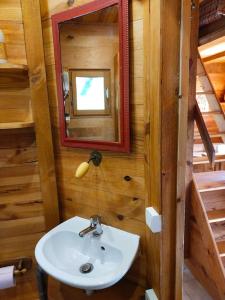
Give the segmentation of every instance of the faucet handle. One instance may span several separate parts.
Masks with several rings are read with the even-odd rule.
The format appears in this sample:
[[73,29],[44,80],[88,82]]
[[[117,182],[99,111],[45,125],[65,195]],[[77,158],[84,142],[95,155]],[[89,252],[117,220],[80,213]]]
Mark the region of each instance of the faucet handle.
[[94,226],[98,226],[96,225],[101,224],[101,217],[98,215],[94,215],[90,217],[91,226],[93,227]]

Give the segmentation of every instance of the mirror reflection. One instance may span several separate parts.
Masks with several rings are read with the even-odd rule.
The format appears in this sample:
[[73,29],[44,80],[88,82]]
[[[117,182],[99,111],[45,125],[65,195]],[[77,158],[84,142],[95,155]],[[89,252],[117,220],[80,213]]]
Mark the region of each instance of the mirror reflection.
[[62,78],[66,134],[68,138],[79,140],[116,142],[120,142],[120,110],[119,49],[118,16],[118,4],[59,24],[62,71]]

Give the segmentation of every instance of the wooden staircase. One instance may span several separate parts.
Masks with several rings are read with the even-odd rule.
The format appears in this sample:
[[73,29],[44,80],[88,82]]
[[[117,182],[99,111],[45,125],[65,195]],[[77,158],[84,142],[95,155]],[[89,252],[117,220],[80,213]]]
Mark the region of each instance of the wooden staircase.
[[189,230],[189,256],[186,262],[192,272],[208,291],[215,300],[225,300],[225,171],[215,171],[211,172],[197,173],[193,175],[192,194],[191,200]]
[[[200,57],[199,56],[197,64],[197,71],[196,94],[196,99],[201,112],[208,131],[210,137],[215,149],[216,155],[225,155],[225,121],[224,112],[220,102],[217,99],[212,85],[209,79]],[[199,158],[206,156],[203,144],[197,127],[195,125],[194,148],[194,161],[198,161],[198,157]]]

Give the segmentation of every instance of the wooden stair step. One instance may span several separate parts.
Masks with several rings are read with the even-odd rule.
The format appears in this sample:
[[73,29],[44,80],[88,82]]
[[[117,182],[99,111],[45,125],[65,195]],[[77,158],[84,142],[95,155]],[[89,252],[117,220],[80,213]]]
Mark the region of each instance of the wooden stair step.
[[218,190],[214,190],[202,192],[200,193],[202,198],[205,209],[207,213],[221,210],[225,210],[225,189],[216,189]]
[[202,112],[203,117],[204,116],[209,115],[216,115],[220,114],[223,115],[221,111],[217,110],[213,111]]
[[197,77],[201,77],[206,76],[206,75],[205,71],[199,71],[201,72],[197,72],[196,76],[197,74]]
[[196,91],[196,95],[214,95],[213,91]]
[[201,111],[212,111],[221,110],[221,107],[215,95],[213,94],[209,95],[196,95],[196,99],[199,105]]
[[219,241],[221,242],[217,242],[217,247],[221,257],[222,255],[224,258],[225,254],[225,241]]
[[[224,135],[225,135],[225,132],[223,131],[221,132],[216,132],[218,133],[214,132],[211,132],[213,133],[209,132],[210,137],[216,137],[214,138],[219,137],[220,137]],[[194,138],[195,138],[198,139],[196,138],[201,138],[200,134],[195,133]]]
[[[220,131],[216,129],[212,130],[208,130],[209,135],[212,137],[220,137],[225,135],[225,131]],[[199,138],[201,137],[199,133],[199,131],[195,130],[194,133],[194,138]]]
[[[222,119],[224,117],[221,115],[205,115],[204,117],[204,121],[208,130],[208,132],[212,132],[225,131],[225,130],[219,129],[217,124],[215,120],[218,116]],[[195,133],[196,132],[198,132],[198,129],[196,125],[194,128]]]
[[[194,157],[193,160],[193,165],[195,165],[208,164],[209,162],[207,157]],[[225,156],[223,155],[216,155],[215,160],[215,164],[219,164],[225,162]],[[203,191],[212,190],[210,189],[206,189]],[[220,189],[220,188],[221,187],[217,188]]]
[[[207,154],[205,150],[204,145],[203,143],[195,143],[194,146],[193,153],[193,157],[202,157],[208,159],[207,156]],[[220,145],[224,146],[224,143],[213,143],[213,145],[215,152],[215,157],[222,155],[224,155],[225,153],[225,149],[222,153],[223,148],[219,153],[218,147],[220,147]],[[210,169],[208,170],[212,170],[214,169]]]
[[[213,144],[218,144],[219,142],[219,144],[223,143],[223,140],[221,136],[220,135],[218,136],[212,136],[210,135],[211,140]],[[202,144],[203,142],[201,137],[194,137],[194,143],[197,144]]]
[[221,103],[221,106],[225,114],[225,103]]
[[197,71],[198,73],[202,73],[206,74],[205,68],[203,66],[201,61],[199,57],[198,56],[197,63]]
[[198,78],[199,77],[206,77],[208,80],[207,74],[206,76],[206,72],[202,71],[202,72],[196,74]]
[[213,210],[208,212],[207,214],[209,221],[210,224],[214,223],[221,222],[225,221],[225,209],[220,209],[222,210]]
[[211,227],[213,234],[214,237],[216,242],[224,242],[225,240],[225,221],[220,221],[222,222],[213,223],[212,222]]
[[208,77],[205,75],[201,75],[203,76],[196,76],[196,91],[197,93],[201,92],[205,92],[205,91],[209,92],[213,92],[213,90],[210,84]]
[[222,262],[225,269],[225,257],[221,257]]
[[225,187],[225,171],[216,171],[212,172],[207,172],[195,173],[194,176],[196,180],[197,185],[200,192],[203,191],[212,190],[216,188]]
[[219,114],[215,114],[213,117],[217,125],[217,126],[220,130],[221,131],[225,131],[225,118],[223,113]]

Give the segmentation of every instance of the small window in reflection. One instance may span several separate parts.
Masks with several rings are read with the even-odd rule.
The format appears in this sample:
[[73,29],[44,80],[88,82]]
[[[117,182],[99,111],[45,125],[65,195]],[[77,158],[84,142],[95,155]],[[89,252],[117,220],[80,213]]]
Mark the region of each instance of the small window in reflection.
[[73,108],[74,115],[109,115],[110,113],[110,77],[110,70],[70,70],[70,80],[72,88],[72,97],[71,101]]
[[104,92],[105,94],[104,81],[104,77],[76,77],[77,106],[77,110],[104,110],[105,108],[105,97]]

